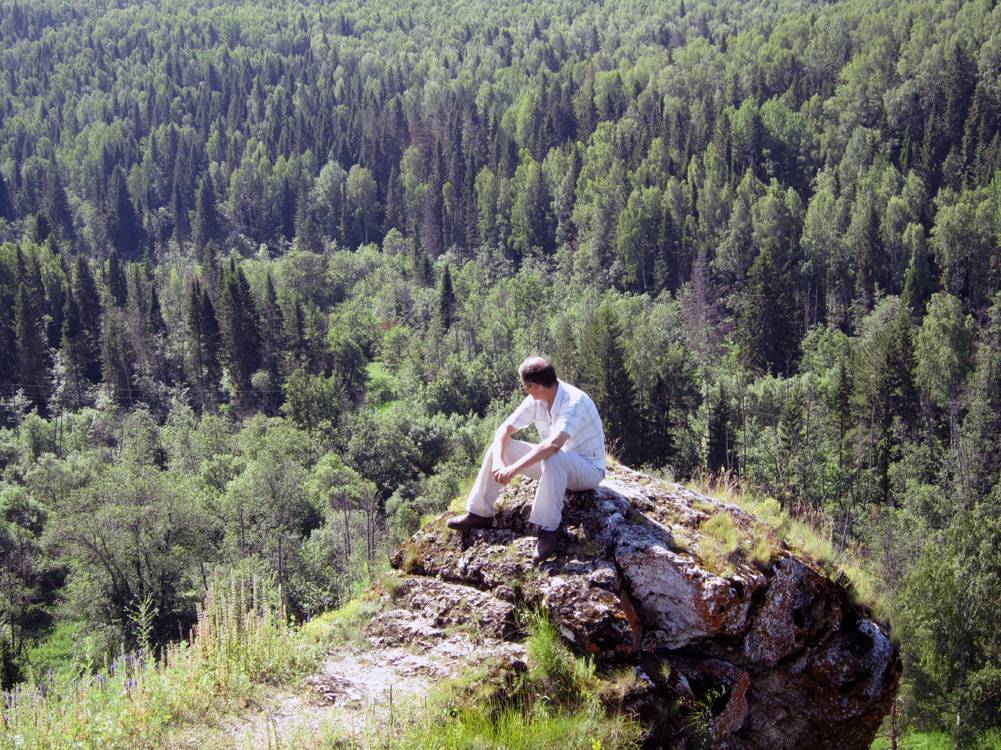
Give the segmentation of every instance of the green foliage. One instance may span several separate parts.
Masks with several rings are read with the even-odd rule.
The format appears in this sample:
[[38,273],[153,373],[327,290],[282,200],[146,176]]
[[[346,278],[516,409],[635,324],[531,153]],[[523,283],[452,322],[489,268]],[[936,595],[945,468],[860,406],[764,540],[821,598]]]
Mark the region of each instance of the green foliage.
[[[855,583],[861,596],[914,597],[911,569],[928,570],[925,551],[989,496],[999,479],[998,251],[1001,202],[997,14],[989,3],[826,4],[550,2],[522,6],[365,3],[111,5],[42,0],[6,5],[0,15],[0,48],[7,50],[0,98],[0,474],[20,494],[12,536],[35,572],[65,564],[66,576],[8,576],[8,612],[36,593],[38,623],[19,622],[3,653],[20,665],[61,593],[105,645],[136,638],[128,613],[153,594],[158,642],[189,621],[213,568],[241,567],[281,579],[290,611],[304,615],[338,605],[383,547],[455,498],[516,390],[515,366],[527,354],[551,354],[562,378],[587,389],[602,410],[610,446],[629,464],[665,467],[676,477],[723,473],[779,506],[759,509],[817,558],[835,564],[861,553],[882,580]],[[337,515],[307,485],[325,453],[338,457],[365,505]],[[739,534],[738,558],[767,565],[769,544],[758,532]],[[952,729],[935,697],[911,711],[916,720]],[[950,645],[932,638],[920,650],[941,656]],[[988,558],[971,555],[974,574],[990,570]],[[984,599],[999,599],[997,585],[984,583]],[[149,561],[128,549],[149,542]],[[286,419],[255,422],[256,411]]]
[[193,640],[171,646],[160,664],[141,654],[122,654],[93,674],[59,673],[40,682],[23,684],[14,690],[0,711],[4,731],[0,738],[0,748],[40,748],[100,747],[109,748],[159,748],[168,731],[181,725],[205,723],[233,702],[249,699],[258,684],[284,684],[316,666],[319,650],[289,625],[284,611],[274,606],[258,585],[232,580],[227,583],[212,583],[200,608]]

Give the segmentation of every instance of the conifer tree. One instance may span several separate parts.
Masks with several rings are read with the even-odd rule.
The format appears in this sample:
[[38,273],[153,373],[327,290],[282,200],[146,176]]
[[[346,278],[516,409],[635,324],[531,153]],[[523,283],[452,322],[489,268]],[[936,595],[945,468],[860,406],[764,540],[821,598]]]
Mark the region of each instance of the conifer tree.
[[14,218],[14,208],[13,203],[7,183],[1,171],[0,173],[0,219],[10,220]]
[[217,199],[210,179],[206,177],[202,179],[199,185],[196,197],[194,218],[192,224],[192,239],[201,259],[205,258],[204,252],[208,243],[220,240],[220,226],[217,208]]
[[118,306],[106,312],[102,322],[101,347],[102,382],[109,388],[113,397],[118,404],[127,407],[133,405],[132,382],[135,356],[133,351],[125,312]]
[[139,258],[143,240],[141,223],[135,207],[130,196],[124,169],[118,168],[113,174],[110,187],[110,200],[107,217],[109,238],[115,250],[126,259],[135,260]]
[[280,381],[282,356],[285,350],[284,323],[282,312],[278,304],[277,296],[270,270],[266,275],[264,295],[260,310],[260,314],[262,354],[262,367],[271,375],[274,386],[278,388]]
[[45,414],[50,390],[48,355],[30,299],[30,293],[23,283],[18,286],[15,308],[16,367],[15,372],[16,379],[15,386],[24,390],[27,396],[41,414]]
[[114,305],[119,308],[124,308],[127,302],[128,296],[128,284],[126,276],[121,264],[117,251],[113,251],[109,257],[108,264],[107,282],[109,294]]
[[630,463],[637,457],[634,429],[636,415],[633,406],[633,385],[625,365],[625,360],[621,342],[621,328],[613,310],[608,303],[603,303],[592,318],[584,327],[577,347],[578,373],[581,388],[591,396],[601,414],[608,444],[617,446],[624,461]]
[[64,309],[61,347],[65,372],[64,397],[71,408],[78,409],[83,405],[83,396],[88,383],[90,371],[99,363],[81,319],[81,312],[75,295],[71,294],[67,297]]
[[195,281],[192,285],[189,297],[187,314],[190,346],[187,361],[189,377],[194,387],[198,406],[203,410],[211,408],[216,402],[216,392],[220,374],[219,369],[219,329],[214,307],[207,292]]
[[251,390],[251,377],[261,366],[261,348],[260,325],[257,311],[249,285],[242,271],[232,265],[222,283],[218,306],[222,360],[230,375],[237,400],[245,404]]
[[[74,335],[73,342],[77,358],[76,364],[81,367],[82,376],[92,382],[97,382],[100,377],[99,349],[101,318],[102,313],[99,293],[88,262],[82,255],[78,255],[74,267],[73,287],[69,296],[73,301],[74,314],[77,319],[70,324]],[[75,336],[78,326],[81,337],[78,342]],[[63,338],[65,341],[65,320],[64,322]]]
[[443,331],[448,331],[455,321],[456,307],[456,300],[453,288],[450,270],[448,266],[446,265],[441,275],[438,286],[438,304],[437,309],[438,317],[438,321]]
[[45,240],[52,233],[57,241],[72,243],[75,239],[72,213],[69,204],[57,166],[53,161],[49,167],[46,177],[46,184],[41,206],[46,225]]
[[287,372],[292,372],[302,367],[308,367],[310,350],[305,327],[305,314],[301,298],[297,296],[291,307],[290,314],[285,316],[286,324],[286,339],[288,343],[288,361],[286,366]]
[[181,185],[175,182],[172,198],[173,232],[172,230],[173,237],[177,244],[181,245],[189,239],[191,235],[191,227]]
[[0,388],[14,381],[16,368],[17,354],[17,344],[15,332],[16,285],[13,276],[8,270],[6,264],[0,262]]
[[748,275],[747,287],[740,306],[737,335],[741,346],[741,355],[746,365],[755,370],[785,373],[790,371],[796,360],[800,336],[797,307],[791,281],[784,269],[776,265],[773,240],[768,240],[753,263]]

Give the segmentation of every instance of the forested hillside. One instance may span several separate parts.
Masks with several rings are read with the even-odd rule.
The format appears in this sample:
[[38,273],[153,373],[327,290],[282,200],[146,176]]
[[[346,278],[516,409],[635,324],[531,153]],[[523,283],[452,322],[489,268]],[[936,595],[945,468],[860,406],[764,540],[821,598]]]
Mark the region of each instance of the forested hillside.
[[297,618],[337,605],[384,560],[387,549],[461,492],[500,414],[518,398],[516,364],[530,352],[551,354],[561,375],[595,397],[615,456],[681,478],[716,476],[778,499],[789,512],[817,523],[838,548],[861,553],[883,586],[879,613],[890,618],[907,663],[898,720],[916,729],[942,729],[966,747],[989,742],[1001,708],[1001,48],[1001,10],[994,1],[614,0],[411,2],[0,0],[0,663],[5,686],[56,663],[71,649],[96,665],[107,651],[177,638],[215,575],[234,569],[271,578]]

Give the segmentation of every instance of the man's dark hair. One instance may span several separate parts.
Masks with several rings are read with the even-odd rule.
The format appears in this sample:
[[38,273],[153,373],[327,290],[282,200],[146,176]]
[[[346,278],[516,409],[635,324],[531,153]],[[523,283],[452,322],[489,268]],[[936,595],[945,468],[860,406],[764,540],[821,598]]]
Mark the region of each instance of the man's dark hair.
[[526,359],[519,368],[519,374],[523,382],[528,383],[537,384],[546,387],[550,387],[556,385],[558,381],[556,373],[551,361],[547,358],[537,357]]

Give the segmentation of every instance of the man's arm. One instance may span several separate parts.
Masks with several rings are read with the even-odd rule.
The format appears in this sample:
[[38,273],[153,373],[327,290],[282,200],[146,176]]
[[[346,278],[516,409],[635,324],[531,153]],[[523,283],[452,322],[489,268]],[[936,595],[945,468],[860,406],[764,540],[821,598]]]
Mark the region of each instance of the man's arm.
[[[494,479],[501,484],[507,484],[514,476],[533,464],[546,459],[558,452],[570,436],[565,432],[561,431],[554,437],[537,445],[528,453],[516,462],[508,466],[504,465],[499,453],[495,455],[495,464],[502,467],[493,472]],[[511,431],[504,435],[504,445],[510,439]]]
[[503,453],[507,446],[511,438],[518,430],[513,424],[505,423],[500,426],[497,431],[493,443],[493,466],[504,467]]

